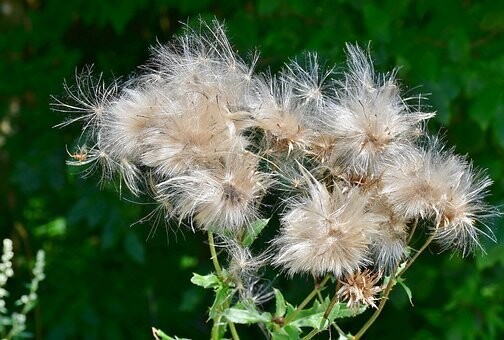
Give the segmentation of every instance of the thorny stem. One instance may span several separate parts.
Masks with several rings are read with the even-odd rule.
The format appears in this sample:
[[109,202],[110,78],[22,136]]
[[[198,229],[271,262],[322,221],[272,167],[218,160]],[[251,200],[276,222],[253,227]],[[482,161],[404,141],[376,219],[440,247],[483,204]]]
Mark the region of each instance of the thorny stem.
[[312,291],[310,293],[293,312],[285,318],[284,323],[284,325],[286,325],[294,319],[297,315],[317,294],[325,285],[332,275],[328,274],[324,278],[320,283],[320,284],[316,285]]
[[[398,278],[402,276],[424,250],[428,247],[430,243],[434,240],[437,229],[436,227],[435,231],[428,237],[426,241],[423,245],[416,253],[407,263],[403,269],[398,273],[390,277],[389,281],[382,296],[380,304],[377,310],[373,314],[370,318],[353,338],[353,340],[359,340],[378,317],[383,309],[385,305],[388,300],[388,296]],[[416,221],[414,225],[416,227]],[[396,267],[395,271],[398,269]]]
[[[216,251],[213,233],[210,231],[208,231],[208,238],[211,257],[217,275],[222,281],[224,280],[221,267],[219,263]],[[221,320],[221,315],[214,321],[211,332],[211,339],[215,340],[219,339],[219,324]],[[240,339],[235,326],[233,322],[227,320],[228,325],[233,339],[238,340]],[[227,300],[224,305],[224,309],[229,307]]]
[[406,244],[409,244],[412,239],[413,236],[415,231],[418,224],[418,219],[416,218],[412,225],[411,230],[408,236]]

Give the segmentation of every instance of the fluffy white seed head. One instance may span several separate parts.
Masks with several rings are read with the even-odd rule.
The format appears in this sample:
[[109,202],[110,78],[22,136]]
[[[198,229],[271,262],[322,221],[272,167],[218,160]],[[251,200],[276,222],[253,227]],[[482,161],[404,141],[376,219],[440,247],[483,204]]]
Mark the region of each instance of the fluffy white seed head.
[[159,124],[163,116],[163,99],[161,94],[157,88],[150,86],[142,88],[141,87],[128,89],[123,89],[121,96],[109,105],[100,130],[100,143],[102,148],[106,149],[111,156],[117,159],[121,159],[125,158],[139,165],[141,157],[144,152],[143,141],[146,137],[147,131],[152,125]]
[[480,230],[477,223],[490,215],[496,214],[495,210],[486,205],[483,201],[492,182],[486,175],[479,171],[475,171],[471,163],[464,157],[454,154],[452,150],[445,150],[435,137],[423,150],[411,150],[405,153],[388,166],[383,176],[383,189],[382,194],[387,197],[395,213],[408,219],[433,219],[433,230],[436,234],[436,238],[441,245],[443,249],[452,248],[459,249],[464,256],[479,245],[478,236],[482,234],[494,238],[491,230],[485,227],[487,231]]
[[347,44],[347,50],[349,70],[345,75],[343,81],[338,82],[338,87],[335,92],[336,100],[328,105],[326,121],[332,134],[337,138],[337,146],[334,150],[333,158],[347,167],[350,171],[359,174],[373,173],[377,174],[384,159],[393,155],[399,154],[418,136],[419,124],[434,115],[432,113],[414,112],[401,97],[394,73],[387,75],[375,75],[372,64],[368,56],[358,47]]
[[224,153],[240,153],[244,151],[248,143],[247,139],[239,133],[235,125],[223,117],[218,101],[208,99],[204,96],[198,96],[198,100],[188,104],[181,102],[178,110],[168,111],[175,113],[168,114],[155,126],[149,128],[143,142],[144,152],[142,156],[142,163],[153,168],[162,175],[169,176],[177,175],[196,168],[206,168],[214,166],[216,161]]
[[299,105],[304,107],[308,110],[312,111],[313,118],[316,122],[319,118],[317,113],[325,108],[328,97],[328,90],[330,83],[329,79],[333,72],[333,68],[325,69],[320,63],[316,53],[308,53],[305,55],[304,66],[295,60],[291,60],[291,62],[286,64],[285,68],[281,73],[281,77],[285,83],[289,83],[293,90],[292,93]]
[[184,175],[176,176],[158,184],[158,189],[160,193],[160,198],[166,198],[173,202],[173,212],[181,220],[188,218],[195,221],[197,226],[202,229],[223,232],[230,231],[234,232],[241,231],[259,218],[259,205],[262,197],[271,183],[270,175],[260,172],[257,168],[257,160],[253,155],[247,154],[232,154],[222,159],[221,167],[211,169],[191,171]]
[[265,75],[262,77],[257,77],[255,84],[255,96],[251,104],[254,122],[256,126],[264,132],[264,139],[262,147],[266,154],[277,154],[282,153],[289,154],[294,151],[305,151],[310,143],[313,136],[313,130],[307,125],[307,110],[297,101],[292,82],[272,76]]
[[388,273],[395,269],[398,264],[406,257],[408,252],[407,248],[408,226],[408,220],[403,218],[394,213],[383,197],[375,197],[372,201],[370,209],[375,213],[383,217],[380,223],[378,232],[372,235],[371,252],[374,260],[374,264],[380,271]]
[[293,201],[287,212],[281,219],[281,234],[274,242],[278,250],[278,257],[274,259],[275,264],[284,268],[291,275],[298,273],[310,273],[317,276],[332,273],[338,277],[346,273],[352,273],[360,267],[370,263],[369,250],[371,235],[375,233],[382,217],[367,211],[367,197],[363,195],[357,190],[343,190],[339,186],[335,186],[331,194],[325,186],[315,181],[311,181],[309,195]]
[[481,236],[485,236],[493,240],[495,240],[492,230],[485,224],[487,218],[500,214],[497,210],[487,205],[483,199],[488,193],[488,189],[492,183],[489,177],[483,172],[478,170],[474,170],[472,164],[465,159],[459,159],[460,163],[458,164],[459,170],[458,179],[453,178],[445,189],[446,190],[436,208],[437,212],[436,221],[437,228],[435,232],[436,239],[443,249],[454,249],[460,251],[463,256],[467,255],[477,248],[482,248],[479,240]]

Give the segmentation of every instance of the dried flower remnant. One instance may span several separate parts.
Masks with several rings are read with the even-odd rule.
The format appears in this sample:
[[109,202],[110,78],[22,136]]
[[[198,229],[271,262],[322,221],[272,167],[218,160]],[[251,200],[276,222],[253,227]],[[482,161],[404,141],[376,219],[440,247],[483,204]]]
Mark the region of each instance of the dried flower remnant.
[[359,268],[356,272],[352,273],[346,274],[343,280],[339,280],[341,287],[337,292],[338,298],[343,301],[347,301],[347,306],[352,309],[357,309],[362,305],[377,308],[375,302],[379,299],[375,296],[382,291],[382,287],[376,284],[381,279],[381,275],[378,271],[374,273],[367,269],[362,272]]
[[233,279],[236,289],[244,303],[261,304],[267,301],[273,297],[273,292],[267,288],[261,276],[260,270],[270,261],[270,252],[263,252],[257,255],[253,254],[249,247],[245,247],[235,240],[223,237],[222,240],[222,247],[225,248],[228,254],[228,272]]

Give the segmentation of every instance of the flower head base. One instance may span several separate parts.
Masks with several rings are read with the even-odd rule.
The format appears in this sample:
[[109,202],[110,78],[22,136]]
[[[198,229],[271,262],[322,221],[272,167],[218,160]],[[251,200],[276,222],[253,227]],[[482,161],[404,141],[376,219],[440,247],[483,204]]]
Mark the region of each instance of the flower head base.
[[379,299],[375,296],[382,291],[382,287],[375,284],[381,279],[381,275],[378,271],[374,273],[367,269],[362,272],[359,268],[355,273],[346,274],[343,280],[339,280],[341,287],[337,292],[338,298],[343,301],[347,301],[347,306],[352,309],[357,309],[362,305],[369,307],[377,308],[375,302]]

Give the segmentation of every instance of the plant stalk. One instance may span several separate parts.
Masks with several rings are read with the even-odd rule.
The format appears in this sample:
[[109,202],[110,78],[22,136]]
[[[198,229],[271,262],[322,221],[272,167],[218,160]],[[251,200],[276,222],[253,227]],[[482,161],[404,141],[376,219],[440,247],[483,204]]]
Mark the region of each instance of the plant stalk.
[[[220,280],[224,282],[224,278],[222,274],[222,269],[218,260],[214,239],[213,233],[210,231],[208,231],[208,239],[211,257],[216,273]],[[211,333],[211,340],[219,340],[219,324],[221,319],[220,315],[214,322]],[[233,322],[226,320],[230,330],[231,335],[234,340],[238,340],[240,339],[235,326]],[[225,309],[229,307],[229,303],[227,300],[224,305]]]
[[321,282],[317,285],[315,287],[309,294],[293,312],[285,318],[284,323],[284,325],[286,325],[294,319],[297,315],[317,294],[325,285],[332,275],[328,274],[327,274]]
[[[423,245],[416,253],[407,263],[405,267],[398,273],[393,276],[391,276],[385,290],[378,308],[354,337],[353,340],[359,340],[378,317],[383,309],[385,305],[388,300],[388,296],[398,278],[399,278],[410,268],[413,263],[424,250],[428,247],[430,243],[434,240],[437,228],[436,226],[436,230],[428,237],[426,241]],[[414,226],[416,227],[416,222]]]

